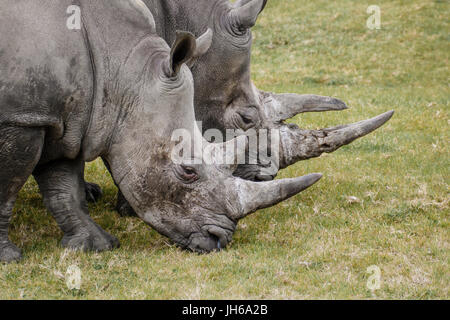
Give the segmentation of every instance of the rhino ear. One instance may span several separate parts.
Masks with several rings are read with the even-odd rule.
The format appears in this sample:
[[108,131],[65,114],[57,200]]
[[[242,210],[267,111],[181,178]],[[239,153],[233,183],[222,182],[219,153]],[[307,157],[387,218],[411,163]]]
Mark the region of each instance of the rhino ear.
[[213,32],[209,27],[208,30],[196,40],[196,50],[194,55],[195,59],[205,54],[210,49],[212,42],[213,36]]
[[184,63],[188,63],[193,58],[196,51],[196,40],[193,34],[183,31],[176,31],[176,39],[171,49],[170,60],[170,68],[171,72],[170,76],[174,77],[179,74],[181,68]]
[[187,64],[190,69],[196,63],[197,59],[207,53],[211,46],[213,37],[213,32],[212,30],[208,28],[208,30],[196,40],[196,49],[193,57]]
[[263,10],[268,0],[240,0],[235,3],[235,8],[230,11],[230,15],[232,20],[242,29],[248,29],[254,26],[259,15]]

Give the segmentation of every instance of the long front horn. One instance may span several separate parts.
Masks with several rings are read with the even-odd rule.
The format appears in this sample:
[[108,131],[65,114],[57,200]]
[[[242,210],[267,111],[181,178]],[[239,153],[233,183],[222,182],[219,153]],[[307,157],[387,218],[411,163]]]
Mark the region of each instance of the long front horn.
[[263,100],[264,110],[268,120],[275,122],[281,122],[291,118],[301,113],[313,112],[336,111],[344,110],[348,108],[344,102],[338,99],[330,97],[307,94],[302,95],[289,93],[283,94],[277,94],[262,92],[260,93]]
[[390,120],[395,111],[390,111],[370,119],[348,125],[319,130],[303,130],[285,125],[280,128],[281,144],[280,167],[284,168],[299,161],[317,157],[324,153],[330,153],[345,145],[349,144],[355,140],[372,132],[380,127]]
[[240,219],[260,209],[263,209],[277,204],[299,193],[313,185],[322,178],[322,174],[317,173],[311,174],[302,177],[290,179],[285,179],[266,182],[252,182],[240,179],[235,180],[237,192],[241,209],[235,218]]

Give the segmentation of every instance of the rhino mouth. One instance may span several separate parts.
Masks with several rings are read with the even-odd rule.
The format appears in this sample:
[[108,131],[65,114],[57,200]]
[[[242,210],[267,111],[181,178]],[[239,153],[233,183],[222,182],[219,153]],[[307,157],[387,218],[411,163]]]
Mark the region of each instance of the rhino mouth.
[[229,230],[216,226],[207,226],[200,232],[195,233],[190,236],[188,242],[183,248],[186,250],[202,254],[213,252],[217,252],[223,250],[230,244],[233,232]]
[[264,166],[257,164],[259,165],[253,164],[242,164],[237,167],[237,169],[233,172],[233,176],[246,180],[258,182],[270,181],[276,178],[276,174],[271,175],[265,173],[260,169]]

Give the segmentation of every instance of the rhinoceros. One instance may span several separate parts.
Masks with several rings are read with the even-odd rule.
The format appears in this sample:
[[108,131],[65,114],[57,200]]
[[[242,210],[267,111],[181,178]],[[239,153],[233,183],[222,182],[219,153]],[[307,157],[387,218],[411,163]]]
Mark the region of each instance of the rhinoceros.
[[[278,169],[283,169],[299,161],[317,157],[324,153],[330,153],[377,129],[392,117],[393,110],[372,119],[349,125],[319,130],[303,130],[294,125],[283,122],[300,113],[346,110],[348,106],[340,99],[307,94],[275,94],[259,90],[252,84],[250,71],[252,36],[251,29],[255,24],[259,15],[266,6],[267,0],[240,0],[232,3],[228,0],[143,0],[155,17],[157,33],[169,43],[173,43],[176,37],[176,30],[186,30],[198,36],[204,34],[205,42],[211,42],[210,50],[194,60],[192,69],[195,86],[194,105],[197,120],[202,122],[204,131],[213,128],[221,130],[225,134],[226,129],[236,129],[246,133],[249,129],[280,130],[280,150],[270,150],[278,153]],[[237,167],[234,175],[248,180],[265,181],[275,178],[276,173],[263,171],[259,165],[243,164]],[[117,209],[121,215],[135,215],[119,191]],[[94,190],[88,193],[99,194],[99,188],[94,185],[88,185],[86,190]],[[205,34],[208,28],[213,32]]]
[[[171,49],[155,32],[155,23],[151,14],[139,0],[80,0],[75,2],[80,14],[80,29],[67,29],[67,8],[73,5],[73,0],[17,0],[0,2],[0,29],[3,30],[0,52],[0,262],[21,259],[21,251],[8,239],[8,226],[17,194],[31,174],[35,177],[46,206],[64,232],[61,246],[74,249],[101,251],[119,247],[119,241],[96,224],[88,215],[83,176],[85,162],[101,157],[108,163],[113,176],[124,195],[140,218],[181,247],[198,252],[207,252],[224,248],[230,241],[238,221],[258,209],[271,206],[304,190],[322,178],[318,173],[303,177],[259,183],[233,177],[234,161],[228,165],[214,161],[216,152],[234,148],[237,139],[223,144],[209,144],[203,139],[196,122],[193,104],[194,90],[192,75],[187,65],[208,46],[188,32],[178,32]],[[176,142],[171,139],[171,133],[179,128],[188,131],[198,154],[210,161],[191,161],[193,156],[184,157],[181,162],[175,162],[172,157]]]

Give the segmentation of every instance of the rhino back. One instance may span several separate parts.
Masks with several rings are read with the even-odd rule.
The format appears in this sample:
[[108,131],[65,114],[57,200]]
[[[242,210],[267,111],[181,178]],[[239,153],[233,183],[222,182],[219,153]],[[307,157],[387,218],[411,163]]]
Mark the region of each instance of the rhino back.
[[71,5],[71,1],[38,1],[17,0],[13,1],[1,1],[0,6],[0,30],[9,30],[2,34],[2,40],[0,44],[0,98],[0,126],[9,125],[36,127],[47,127],[46,139],[41,162],[47,162],[62,156],[70,158],[76,157],[79,152],[83,135],[89,122],[93,85],[92,67],[81,30],[69,30],[66,24],[69,17],[65,10]]

